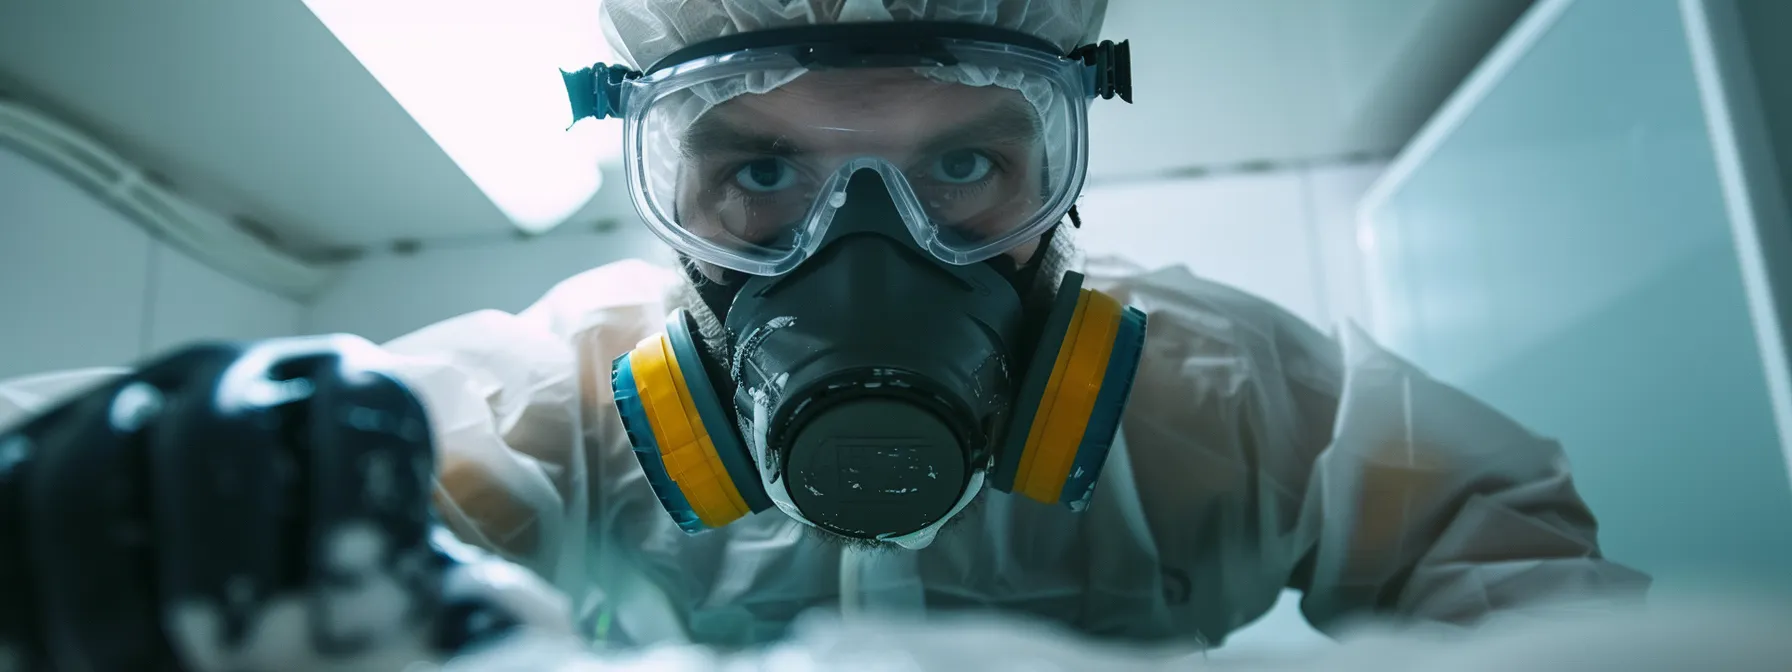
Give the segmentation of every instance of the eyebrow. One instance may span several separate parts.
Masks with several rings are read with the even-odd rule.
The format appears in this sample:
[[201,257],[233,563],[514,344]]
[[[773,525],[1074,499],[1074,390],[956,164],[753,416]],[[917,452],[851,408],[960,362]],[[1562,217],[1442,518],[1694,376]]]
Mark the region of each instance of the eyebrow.
[[[1040,131],[1040,123],[1030,104],[1009,100],[984,115],[936,134],[918,145],[923,154],[932,153],[978,144],[1022,144],[1036,141]],[[682,153],[689,158],[719,152],[784,157],[800,155],[807,152],[786,135],[755,132],[736,125],[716,114],[704,114],[688,127],[680,142]]]
[[1031,104],[1009,100],[989,112],[968,122],[948,129],[926,140],[920,147],[923,155],[974,145],[1006,145],[1031,143],[1037,141],[1040,131],[1039,121]]
[[705,113],[689,126],[680,141],[682,155],[693,158],[712,153],[723,152],[786,157],[804,153],[787,136],[759,133],[747,130],[733,124],[712,113]]

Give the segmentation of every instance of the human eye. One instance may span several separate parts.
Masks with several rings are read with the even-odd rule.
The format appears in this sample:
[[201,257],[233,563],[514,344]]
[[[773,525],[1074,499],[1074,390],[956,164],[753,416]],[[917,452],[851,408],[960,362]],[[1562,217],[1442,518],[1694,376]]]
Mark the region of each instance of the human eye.
[[799,177],[796,168],[789,160],[779,157],[764,157],[741,163],[732,176],[734,184],[745,191],[755,194],[768,194],[786,190],[795,185]]
[[987,153],[973,149],[956,149],[941,154],[933,159],[927,167],[927,176],[930,181],[945,185],[969,185],[986,179],[995,168],[995,164]]

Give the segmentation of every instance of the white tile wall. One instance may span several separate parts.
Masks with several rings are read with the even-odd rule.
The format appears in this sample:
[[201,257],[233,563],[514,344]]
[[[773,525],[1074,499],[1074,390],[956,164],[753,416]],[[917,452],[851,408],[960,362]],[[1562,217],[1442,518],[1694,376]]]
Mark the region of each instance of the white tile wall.
[[78,187],[30,159],[0,147],[0,378],[71,368],[127,364],[173,344],[197,338],[240,338],[296,334],[299,305],[243,284],[204,267],[171,249]]

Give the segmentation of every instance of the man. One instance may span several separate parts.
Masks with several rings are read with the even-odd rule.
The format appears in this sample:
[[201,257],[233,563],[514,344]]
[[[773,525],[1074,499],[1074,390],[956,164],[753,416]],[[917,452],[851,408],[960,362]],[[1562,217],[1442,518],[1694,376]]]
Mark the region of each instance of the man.
[[1095,45],[1105,0],[770,1],[607,0],[607,33],[628,64],[567,75],[576,115],[622,118],[627,128],[628,183],[645,222],[683,258],[677,271],[624,261],[568,279],[523,313],[474,312],[385,344],[393,369],[428,409],[439,462],[435,509],[458,536],[527,566],[565,592],[587,637],[622,642],[692,641],[730,646],[775,640],[799,614],[816,608],[907,613],[994,610],[1060,623],[1101,638],[1215,644],[1268,609],[1285,586],[1304,591],[1303,613],[1322,630],[1371,613],[1463,623],[1492,611],[1553,600],[1641,592],[1648,579],[1600,557],[1593,516],[1574,491],[1560,448],[1348,331],[1340,345],[1267,302],[1172,269],[1142,274],[1078,261],[1070,228],[1086,162],[1086,105],[1132,94],[1123,45]]

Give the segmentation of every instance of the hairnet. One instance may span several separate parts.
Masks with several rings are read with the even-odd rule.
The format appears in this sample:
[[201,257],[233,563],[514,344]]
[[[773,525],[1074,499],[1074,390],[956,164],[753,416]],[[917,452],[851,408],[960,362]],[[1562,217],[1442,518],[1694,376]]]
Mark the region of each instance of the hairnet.
[[642,69],[687,46],[727,35],[779,27],[851,22],[932,20],[973,23],[1014,30],[1048,41],[1066,52],[1093,40],[1100,30],[1108,0],[603,0],[604,30],[608,41],[617,54],[633,68]]

